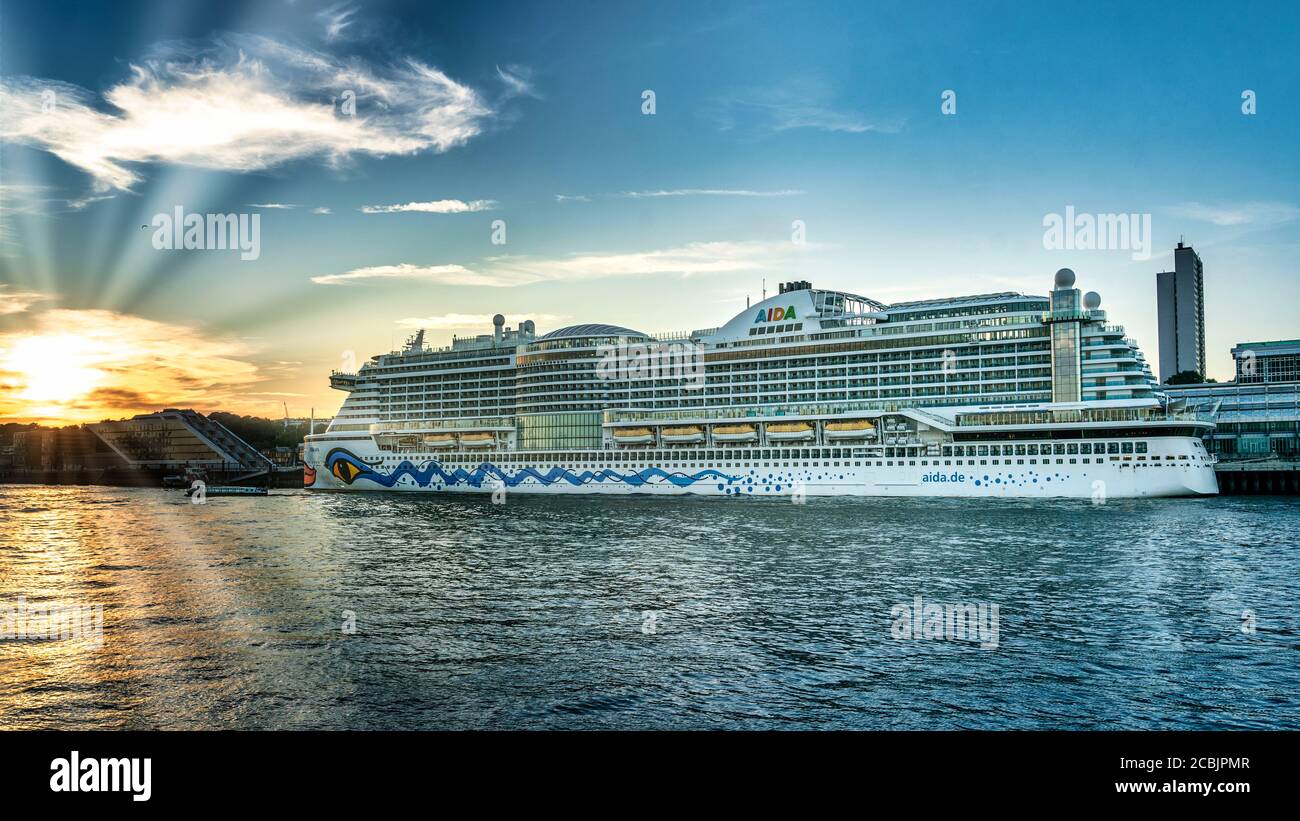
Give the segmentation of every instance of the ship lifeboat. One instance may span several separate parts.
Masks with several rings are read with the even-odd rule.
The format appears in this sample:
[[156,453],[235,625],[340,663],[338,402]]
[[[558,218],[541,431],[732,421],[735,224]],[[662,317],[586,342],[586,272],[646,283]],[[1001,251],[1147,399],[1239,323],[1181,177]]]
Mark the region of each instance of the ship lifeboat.
[[719,425],[713,427],[712,431],[714,442],[749,442],[756,441],[758,437],[756,426],[752,424],[736,424],[734,425]]
[[423,443],[425,447],[434,448],[445,448],[454,446],[455,440],[453,434],[428,434],[423,437]]
[[462,447],[468,447],[472,448],[493,446],[495,443],[495,435],[490,432],[479,432],[462,434],[460,440]]
[[627,445],[646,444],[654,441],[654,434],[650,429],[642,427],[637,428],[617,428],[613,430],[613,435],[615,443],[621,445]]
[[667,444],[686,444],[703,442],[705,438],[703,428],[699,426],[681,426],[679,427],[666,427],[662,429],[661,436],[663,442]]
[[770,423],[766,428],[768,440],[776,442],[799,441],[809,440],[814,437],[814,430],[812,424],[807,422]]
[[863,418],[859,420],[845,420],[828,422],[825,426],[825,435],[828,440],[856,440],[875,436],[876,432],[873,424]]

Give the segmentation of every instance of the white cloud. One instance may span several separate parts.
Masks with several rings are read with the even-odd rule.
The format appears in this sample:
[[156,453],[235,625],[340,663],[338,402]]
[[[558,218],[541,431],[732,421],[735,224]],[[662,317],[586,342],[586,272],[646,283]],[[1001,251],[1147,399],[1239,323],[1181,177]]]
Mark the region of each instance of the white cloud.
[[252,203],[247,205],[249,207],[263,209],[294,209],[298,207],[296,204],[274,203]]
[[555,199],[557,203],[572,202],[591,202],[591,197],[584,195],[573,195],[555,194]]
[[[482,329],[486,332],[491,329],[493,316],[488,314],[472,314],[450,313],[444,315],[424,317],[410,317],[397,320],[397,326],[412,329],[443,330]],[[540,324],[544,323],[548,324],[568,319],[567,316],[544,314],[521,315],[516,319],[507,314],[507,324],[515,325],[524,319],[531,319]]]
[[362,207],[361,212],[369,214],[411,212],[445,214],[477,212],[495,210],[499,204],[492,200],[481,200],[465,201],[453,199],[387,205],[370,205]]
[[506,287],[552,281],[574,281],[626,276],[665,274],[688,275],[768,270],[787,271],[795,255],[819,246],[811,244],[798,245],[788,242],[698,242],[672,248],[639,252],[603,253],[577,253],[559,257],[505,256],[486,258],[477,271],[458,264],[419,266],[408,263],[355,269],[342,274],[312,277],[316,284],[346,284],[373,279],[421,280],[435,284]]
[[[414,59],[399,60],[391,67],[379,68],[354,59],[345,60],[260,36],[228,35],[205,45],[169,44],[131,66],[130,77],[104,91],[102,101],[77,86],[29,77],[0,78],[0,138],[44,149],[93,176],[97,191],[129,189],[141,179],[136,164],[161,163],[240,172],[266,169],[293,160],[316,157],[337,165],[358,155],[385,156],[447,151],[479,135],[492,111],[473,89]],[[355,116],[347,116],[336,104],[348,91],[355,95]],[[99,110],[106,102],[113,112]]]
[[1212,223],[1221,226],[1230,226],[1251,224],[1274,225],[1300,219],[1300,208],[1291,203],[1254,201],[1232,204],[1205,204],[1198,202],[1188,202],[1173,206],[1168,210],[1177,217]]
[[328,215],[332,213],[332,210],[328,207],[318,207],[312,209],[312,213],[318,215]]

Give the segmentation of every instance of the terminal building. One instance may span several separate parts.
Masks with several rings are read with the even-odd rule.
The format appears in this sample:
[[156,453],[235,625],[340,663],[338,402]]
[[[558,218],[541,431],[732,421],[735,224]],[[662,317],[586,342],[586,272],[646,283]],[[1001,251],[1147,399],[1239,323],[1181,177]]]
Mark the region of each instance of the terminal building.
[[1241,343],[1232,349],[1237,376],[1234,382],[1160,386],[1171,401],[1217,409],[1215,430],[1206,439],[1206,450],[1219,457],[1218,473],[1221,487],[1226,491],[1251,491],[1234,487],[1237,472],[1256,472],[1251,481],[1264,483],[1253,492],[1264,492],[1271,488],[1295,493],[1300,459],[1300,378],[1297,374],[1297,363],[1300,358],[1300,340]]

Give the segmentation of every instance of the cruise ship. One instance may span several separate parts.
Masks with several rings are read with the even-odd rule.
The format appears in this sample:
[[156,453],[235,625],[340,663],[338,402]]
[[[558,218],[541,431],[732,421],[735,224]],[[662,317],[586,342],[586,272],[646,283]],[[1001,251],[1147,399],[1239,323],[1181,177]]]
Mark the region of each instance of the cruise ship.
[[316,490],[510,493],[688,494],[801,500],[815,495],[1076,498],[1093,499],[1208,495],[1218,493],[1212,458],[1201,441],[1213,427],[1213,414],[1167,402],[1136,343],[1108,321],[1096,293],[1081,294],[1072,271],[1062,268],[1048,297],[1009,292],[887,304],[859,295],[791,281],[718,328],[654,335],[608,324],[578,324],[539,335],[531,319],[509,328],[498,314],[492,331],[431,349],[420,331],[400,350],[375,356],[353,372],[332,372],[330,385],[349,394],[325,431],[306,438],[304,484]]

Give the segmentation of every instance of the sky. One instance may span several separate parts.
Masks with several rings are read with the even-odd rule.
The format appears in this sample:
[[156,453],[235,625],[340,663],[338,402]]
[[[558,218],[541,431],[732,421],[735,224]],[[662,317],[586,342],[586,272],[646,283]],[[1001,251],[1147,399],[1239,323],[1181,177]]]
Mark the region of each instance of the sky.
[[[290,0],[75,3],[0,0],[0,419],[61,424],[127,416],[168,406],[290,417],[331,415],[345,396],[328,388],[328,374],[397,347],[419,327],[434,344],[490,330],[492,314],[535,321],[539,333],[578,322],[608,322],[652,333],[718,326],[783,281],[800,279],[890,302],[1010,290],[1046,295],[1056,269],[1068,266],[1157,364],[1155,273],[1169,268],[1179,238],[1195,247],[1205,263],[1208,376],[1231,379],[1234,343],[1300,337],[1300,8],[1292,3],[1127,3],[603,2],[455,4]],[[245,248],[187,248],[166,225],[180,215],[243,215]],[[1045,224],[1073,215],[1133,215],[1133,235],[1100,243],[1050,241]]]

